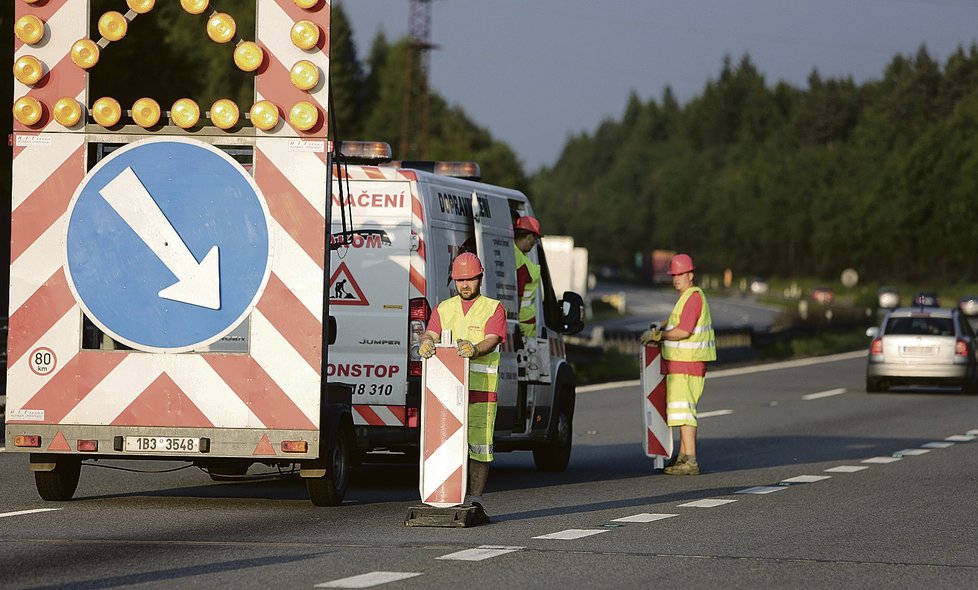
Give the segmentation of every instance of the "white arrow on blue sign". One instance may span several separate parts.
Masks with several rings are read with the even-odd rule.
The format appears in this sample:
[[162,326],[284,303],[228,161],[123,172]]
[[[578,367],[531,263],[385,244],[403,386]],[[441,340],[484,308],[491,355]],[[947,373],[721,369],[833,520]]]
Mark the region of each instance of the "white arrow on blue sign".
[[123,146],[99,162],[84,179],[72,199],[66,243],[67,266],[71,290],[90,319],[114,339],[137,349],[153,352],[183,352],[202,347],[229,333],[253,310],[268,280],[271,254],[268,207],[256,184],[242,166],[222,150],[193,139],[153,138]]

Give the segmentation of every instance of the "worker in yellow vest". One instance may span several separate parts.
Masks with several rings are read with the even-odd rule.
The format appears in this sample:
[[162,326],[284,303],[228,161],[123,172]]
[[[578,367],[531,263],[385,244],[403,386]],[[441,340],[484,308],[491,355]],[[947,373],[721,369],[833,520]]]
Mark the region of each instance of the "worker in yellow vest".
[[455,282],[456,295],[440,303],[433,312],[421,340],[419,355],[427,359],[433,356],[443,330],[451,330],[458,356],[470,359],[469,366],[468,443],[469,503],[476,508],[476,522],[489,522],[482,497],[487,481],[490,463],[493,459],[493,434],[496,412],[500,357],[498,345],[505,340],[506,330],[505,310],[499,301],[481,295],[481,283],[484,272],[483,264],[474,253],[465,252],[458,255],[452,263],[451,277]]
[[523,338],[535,338],[537,334],[536,313],[536,298],[538,290],[541,272],[540,265],[532,261],[527,255],[541,239],[541,227],[539,222],[534,216],[524,216],[517,219],[514,224],[514,245],[515,261],[517,272],[517,292],[519,296],[518,318],[520,331]]
[[703,291],[693,285],[694,269],[693,260],[686,254],[677,254],[671,259],[669,273],[672,277],[674,286],[679,293],[679,298],[668,319],[664,330],[654,328],[642,334],[641,339],[643,346],[657,341],[662,348],[661,372],[666,378],[667,425],[680,427],[680,444],[679,453],[674,463],[664,469],[664,473],[671,475],[699,475],[700,470],[696,455],[697,413],[696,407],[704,389],[707,362],[716,360],[716,345],[710,310]]

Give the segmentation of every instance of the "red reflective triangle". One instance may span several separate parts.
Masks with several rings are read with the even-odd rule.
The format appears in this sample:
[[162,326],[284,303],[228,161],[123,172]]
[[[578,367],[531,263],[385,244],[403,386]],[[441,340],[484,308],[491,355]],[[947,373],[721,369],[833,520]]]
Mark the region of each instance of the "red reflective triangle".
[[267,436],[268,435],[263,434],[261,439],[255,449],[252,455],[276,455],[275,451]]
[[71,451],[70,447],[63,433],[59,430],[50,444],[47,449],[49,451]]

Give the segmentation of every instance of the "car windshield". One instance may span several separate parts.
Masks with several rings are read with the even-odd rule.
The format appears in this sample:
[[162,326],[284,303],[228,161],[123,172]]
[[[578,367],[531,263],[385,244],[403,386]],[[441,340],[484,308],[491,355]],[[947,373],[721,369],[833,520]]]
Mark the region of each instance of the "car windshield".
[[885,333],[891,335],[926,335],[949,336],[954,335],[953,324],[951,318],[923,317],[896,317],[889,320],[886,328]]

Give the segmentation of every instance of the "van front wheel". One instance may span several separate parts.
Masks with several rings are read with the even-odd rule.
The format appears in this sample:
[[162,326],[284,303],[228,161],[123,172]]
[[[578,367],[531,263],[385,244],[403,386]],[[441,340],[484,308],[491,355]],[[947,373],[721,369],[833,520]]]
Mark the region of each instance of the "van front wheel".
[[572,447],[573,432],[572,415],[568,410],[565,403],[561,403],[557,408],[554,423],[554,431],[545,445],[533,449],[533,456],[535,464],[538,470],[548,472],[563,472],[569,463]]

